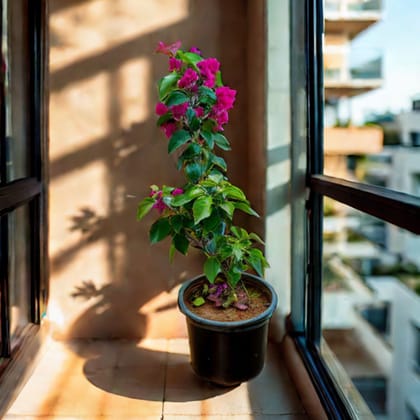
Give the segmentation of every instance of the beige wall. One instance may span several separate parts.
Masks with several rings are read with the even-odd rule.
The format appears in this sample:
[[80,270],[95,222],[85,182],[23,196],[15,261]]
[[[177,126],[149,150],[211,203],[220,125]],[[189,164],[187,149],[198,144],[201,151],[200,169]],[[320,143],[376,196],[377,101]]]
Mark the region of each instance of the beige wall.
[[[147,194],[149,184],[173,184],[180,180],[173,161],[166,153],[166,141],[155,125],[154,106],[156,99],[155,82],[167,71],[167,60],[152,52],[159,39],[166,42],[182,40],[185,47],[197,45],[209,56],[217,56],[221,61],[225,83],[238,90],[237,105],[231,114],[231,121],[226,131],[233,144],[233,151],[226,156],[230,170],[231,180],[250,192],[256,208],[262,213],[264,190],[251,188],[260,173],[249,170],[248,144],[252,137],[254,151],[264,144],[263,130],[258,130],[258,123],[248,121],[252,108],[248,101],[249,94],[257,104],[263,94],[264,76],[256,84],[247,78],[248,68],[254,63],[248,54],[247,43],[252,37],[247,31],[249,20],[258,19],[247,13],[250,2],[238,0],[221,1],[191,0],[55,0],[50,2],[50,255],[51,265],[49,319],[57,337],[118,337],[163,336],[183,334],[183,320],[178,317],[173,289],[181,280],[200,273],[199,258],[177,256],[174,265],[169,265],[167,244],[149,246],[147,234],[152,218],[140,224],[134,219],[139,198]],[[262,222],[252,225],[262,232]]]

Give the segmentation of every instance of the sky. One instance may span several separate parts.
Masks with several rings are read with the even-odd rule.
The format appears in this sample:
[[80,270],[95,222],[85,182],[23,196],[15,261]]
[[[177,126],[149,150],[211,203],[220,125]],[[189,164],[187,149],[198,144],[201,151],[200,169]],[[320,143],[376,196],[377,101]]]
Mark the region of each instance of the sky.
[[383,75],[384,81],[381,88],[356,97],[352,101],[352,119],[356,122],[363,122],[364,118],[371,112],[380,113],[388,111],[398,113],[405,110],[409,110],[411,106],[411,98],[420,92],[420,0],[383,0],[383,16],[382,20],[357,36],[352,43],[352,47],[376,50],[383,55]]

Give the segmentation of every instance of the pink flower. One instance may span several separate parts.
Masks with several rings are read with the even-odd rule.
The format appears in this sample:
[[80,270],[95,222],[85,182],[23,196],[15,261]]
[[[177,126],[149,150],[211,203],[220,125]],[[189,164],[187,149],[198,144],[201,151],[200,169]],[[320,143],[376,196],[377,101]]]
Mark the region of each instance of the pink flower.
[[233,108],[233,103],[234,105],[236,95],[236,91],[226,86],[222,86],[215,89],[216,96],[217,98],[216,107],[219,109],[229,110],[229,109]]
[[214,87],[215,82],[216,78],[216,74],[219,70],[220,64],[218,60],[214,58],[207,58],[197,63],[197,67],[200,69],[200,73],[204,80],[203,85],[211,88]]
[[177,127],[175,123],[173,122],[168,122],[166,123],[161,125],[161,127],[164,132],[166,137],[169,138],[170,138],[177,129]]
[[199,77],[197,73],[193,69],[189,68],[188,67],[184,74],[178,82],[178,87],[183,88],[189,89],[193,88],[198,80]]
[[194,109],[196,116],[199,118],[203,117],[204,113],[204,109],[202,107],[198,106],[198,107]]
[[200,55],[201,55],[201,50],[198,48],[194,46],[192,46],[189,51],[190,52]]
[[170,57],[169,60],[169,71],[171,72],[175,70],[180,70],[182,66],[182,61],[173,57]]
[[162,192],[161,190],[157,191],[152,190],[150,194],[151,197],[155,199],[155,203],[153,204],[152,208],[156,209],[159,213],[162,213],[167,207],[165,203],[163,201]]
[[168,112],[168,110],[169,110],[167,106],[161,102],[158,102],[156,105],[155,111],[157,115],[161,116]]
[[175,188],[172,192],[171,194],[174,196],[180,195],[183,194],[184,191],[180,188]]
[[181,41],[176,41],[175,43],[167,45],[161,41],[159,41],[157,46],[155,50],[155,52],[164,54],[170,56],[174,56],[181,46]]
[[217,125],[215,128],[215,131],[223,131],[223,125],[227,123],[229,119],[228,114],[229,113],[225,110],[222,110],[217,113],[211,115],[214,120],[216,121]]
[[184,103],[176,105],[174,105],[171,107],[170,108],[172,113],[175,120],[178,120],[182,118],[185,114],[188,108],[189,103],[188,102],[184,102]]

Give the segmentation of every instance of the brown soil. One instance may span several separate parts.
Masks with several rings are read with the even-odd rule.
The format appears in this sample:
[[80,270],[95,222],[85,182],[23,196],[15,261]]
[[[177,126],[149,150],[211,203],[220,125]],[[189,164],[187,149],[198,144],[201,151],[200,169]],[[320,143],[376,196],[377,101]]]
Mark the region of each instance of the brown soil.
[[[249,306],[247,310],[240,310],[234,307],[230,307],[226,309],[214,306],[211,302],[207,302],[201,306],[197,307],[193,306],[190,302],[186,302],[188,309],[198,316],[206,319],[225,322],[232,322],[250,319],[265,311],[269,306],[271,302],[269,296],[259,290],[259,293],[253,293],[253,287],[249,288],[248,289],[252,297],[248,305]],[[252,296],[256,294],[259,296]]]

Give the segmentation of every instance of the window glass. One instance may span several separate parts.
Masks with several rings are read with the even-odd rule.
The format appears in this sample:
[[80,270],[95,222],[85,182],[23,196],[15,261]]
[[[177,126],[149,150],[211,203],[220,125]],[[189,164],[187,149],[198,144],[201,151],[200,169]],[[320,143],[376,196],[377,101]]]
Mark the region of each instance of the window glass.
[[28,79],[27,74],[29,53],[27,39],[27,29],[22,18],[24,4],[24,0],[16,0],[10,1],[3,0],[2,33],[3,64],[5,97],[5,138],[1,141],[5,141],[6,165],[6,180],[10,181],[30,175],[29,174],[28,156],[30,151],[28,145],[28,134],[27,130],[28,124],[27,106],[28,100]]
[[30,241],[27,239],[30,238],[29,229],[29,217],[28,206],[23,206],[8,214],[9,232],[9,288],[9,304],[10,332],[12,340],[18,338],[24,327],[28,324],[30,317]]
[[399,0],[380,1],[352,0],[325,0],[324,5],[325,29],[324,58],[325,111],[324,149],[324,174],[386,187],[411,194],[416,194],[412,178],[419,173],[420,149],[420,80],[418,76],[419,69],[420,43],[413,45],[411,40],[420,38],[418,19],[420,12],[420,2],[411,0],[402,7]]
[[344,368],[345,373],[362,396],[373,413],[389,419],[405,418],[406,405],[411,395],[420,395],[413,358],[415,353],[417,337],[413,334],[413,322],[420,322],[420,237],[330,199],[324,198],[323,284],[322,301],[322,324],[323,338],[322,353],[336,379],[341,382],[336,364]]

